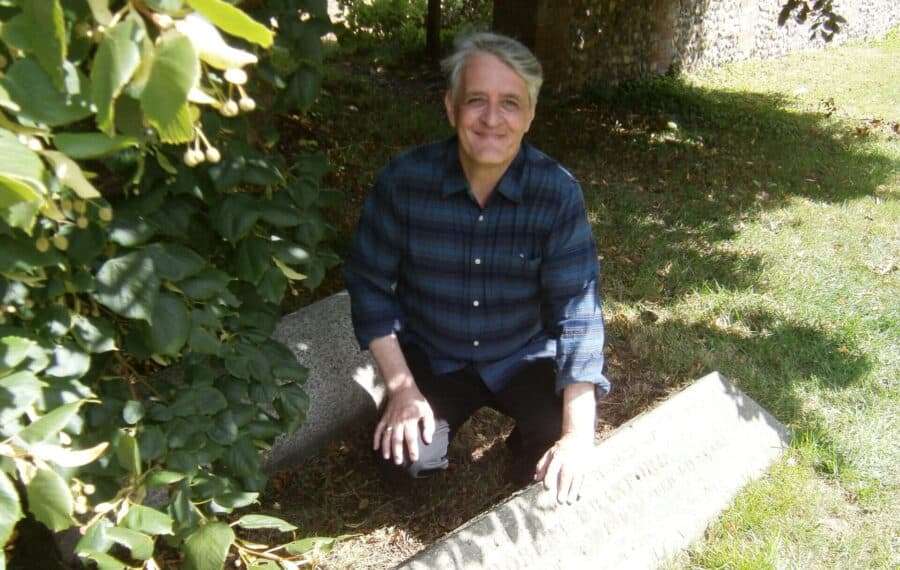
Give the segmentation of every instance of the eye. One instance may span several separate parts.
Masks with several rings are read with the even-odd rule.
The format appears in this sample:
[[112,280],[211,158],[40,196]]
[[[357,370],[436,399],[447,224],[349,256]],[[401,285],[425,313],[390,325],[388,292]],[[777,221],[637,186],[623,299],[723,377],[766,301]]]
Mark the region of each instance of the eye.
[[520,104],[519,104],[518,100],[512,99],[508,99],[503,101],[503,106],[508,109],[511,110],[516,110],[520,108]]
[[479,104],[483,102],[484,101],[484,97],[480,96],[472,96],[466,99],[466,104],[470,105]]

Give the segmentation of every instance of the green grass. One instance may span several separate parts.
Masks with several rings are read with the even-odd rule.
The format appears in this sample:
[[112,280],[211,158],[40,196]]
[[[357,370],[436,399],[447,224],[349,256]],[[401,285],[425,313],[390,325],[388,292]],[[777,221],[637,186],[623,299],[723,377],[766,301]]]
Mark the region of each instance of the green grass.
[[[761,480],[747,487],[701,542],[672,562],[672,568],[896,568],[900,562],[900,383],[900,102],[900,31],[886,39],[761,62],[746,62],[684,78],[664,78],[612,88],[598,88],[573,101],[543,97],[530,139],[562,162],[580,178],[600,249],[608,331],[608,372],[616,387],[600,412],[607,430],[708,371],[720,370],[790,427],[795,439],[787,455]],[[374,174],[400,149],[446,135],[438,77],[424,70],[378,69],[378,64],[357,61],[335,66],[325,85],[328,92],[312,133],[336,167],[329,182],[347,192],[347,207],[333,218],[345,244]],[[429,528],[452,528],[471,505],[453,503],[451,514],[435,511]],[[386,534],[379,522],[370,528],[371,536]]]

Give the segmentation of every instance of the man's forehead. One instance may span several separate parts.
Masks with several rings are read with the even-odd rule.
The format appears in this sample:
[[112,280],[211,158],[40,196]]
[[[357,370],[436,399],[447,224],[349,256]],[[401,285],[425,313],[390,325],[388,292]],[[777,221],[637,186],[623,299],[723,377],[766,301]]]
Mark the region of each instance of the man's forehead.
[[528,97],[527,84],[525,80],[517,71],[495,55],[488,53],[476,53],[469,57],[464,64],[461,75],[461,93],[468,95],[485,93],[495,86],[498,79],[503,79],[500,90],[502,95],[519,98]]

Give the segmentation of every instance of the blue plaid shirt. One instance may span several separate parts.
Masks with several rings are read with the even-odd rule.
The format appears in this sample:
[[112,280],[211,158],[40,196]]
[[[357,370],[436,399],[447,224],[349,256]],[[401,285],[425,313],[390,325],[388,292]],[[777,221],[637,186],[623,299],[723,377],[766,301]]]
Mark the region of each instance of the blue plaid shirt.
[[374,339],[396,332],[402,343],[413,343],[427,352],[434,374],[445,374],[472,364],[490,389],[497,393],[523,364],[538,358],[556,358],[557,368],[556,392],[575,382],[594,382],[600,395],[609,391],[609,383],[602,373],[604,331],[598,287],[598,269],[596,249],[580,186],[568,171],[525,142],[483,209],[471,195],[458,156],[456,137],[446,141],[418,147],[394,159],[380,174],[365,202],[345,271],[356,337],[364,351]]

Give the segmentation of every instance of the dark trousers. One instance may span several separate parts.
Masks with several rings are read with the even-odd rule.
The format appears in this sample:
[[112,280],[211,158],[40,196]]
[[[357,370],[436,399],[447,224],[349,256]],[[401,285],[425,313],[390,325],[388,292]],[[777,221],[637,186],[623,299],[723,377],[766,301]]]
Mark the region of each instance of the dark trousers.
[[426,445],[419,431],[419,458],[412,463],[408,458],[400,466],[382,458],[380,451],[375,455],[388,479],[425,477],[448,467],[448,450],[453,437],[465,421],[481,407],[488,406],[512,418],[517,425],[506,443],[515,456],[511,475],[516,482],[524,483],[532,479],[536,463],[547,449],[560,438],[562,426],[562,400],[555,392],[556,367],[554,359],[540,359],[529,363],[511,378],[506,388],[496,394],[490,392],[477,372],[471,367],[444,375],[432,375],[426,354],[416,346],[406,345],[403,349],[406,360],[420,391],[429,403],[434,413],[436,429],[431,443]]

